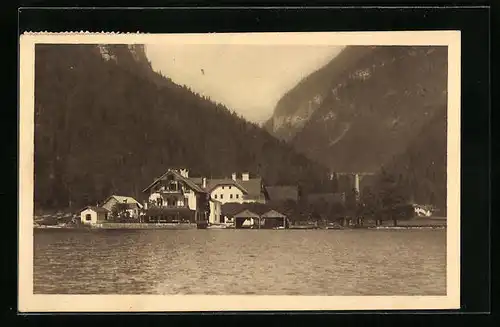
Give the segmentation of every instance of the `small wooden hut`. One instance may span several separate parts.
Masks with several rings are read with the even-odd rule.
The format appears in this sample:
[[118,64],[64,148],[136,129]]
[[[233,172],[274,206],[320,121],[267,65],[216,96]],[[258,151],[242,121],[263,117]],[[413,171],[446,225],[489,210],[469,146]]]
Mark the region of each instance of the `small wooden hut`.
[[262,222],[261,227],[264,228],[276,228],[281,227],[286,228],[286,219],[287,217],[283,214],[274,210],[269,210],[261,216]]
[[248,227],[252,228],[256,226],[260,226],[260,216],[257,214],[247,209],[234,215],[235,227],[235,228],[239,229],[240,228],[245,228],[245,222],[249,222]]

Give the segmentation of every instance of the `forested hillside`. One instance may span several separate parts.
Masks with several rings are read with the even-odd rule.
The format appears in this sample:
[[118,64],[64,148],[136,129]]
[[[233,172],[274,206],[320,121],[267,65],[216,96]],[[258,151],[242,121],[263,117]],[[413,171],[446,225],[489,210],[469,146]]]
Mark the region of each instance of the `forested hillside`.
[[417,203],[428,204],[435,206],[440,212],[440,214],[446,215],[447,181],[447,169],[446,114],[446,106],[434,113],[431,120],[420,132],[413,140],[405,151],[397,155],[388,163],[384,167],[386,171],[391,172],[394,176],[398,176],[400,189],[404,196]]
[[193,92],[152,71],[141,46],[53,45],[37,45],[35,61],[35,200],[37,208],[76,208],[99,201],[113,193],[139,196],[141,190],[169,167],[188,167],[191,175],[228,176],[234,171],[246,171],[263,176],[268,184],[299,182],[306,188],[321,188],[326,169],[297,153],[292,146],[276,139],[259,127],[246,121],[223,106]]

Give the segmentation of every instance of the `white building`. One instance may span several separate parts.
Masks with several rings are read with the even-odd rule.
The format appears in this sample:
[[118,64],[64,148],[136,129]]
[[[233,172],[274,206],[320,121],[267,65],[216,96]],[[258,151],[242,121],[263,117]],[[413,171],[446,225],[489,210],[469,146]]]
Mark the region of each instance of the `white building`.
[[237,174],[233,172],[231,178],[211,179],[203,178],[189,178],[195,183],[210,194],[210,198],[223,204],[228,203],[254,203],[252,202],[265,203],[268,199],[268,195],[263,183],[262,178],[258,177],[251,178],[249,173],[242,173],[240,178],[238,178]]
[[93,206],[89,206],[81,210],[80,214],[81,218],[81,223],[83,224],[92,225],[96,224],[101,223],[107,220],[109,211],[104,208]]
[[140,209],[142,209],[143,206],[137,201],[134,198],[126,196],[112,195],[105,200],[101,206],[111,212],[113,208],[116,204],[121,204],[125,206],[128,213],[132,218],[138,218]]

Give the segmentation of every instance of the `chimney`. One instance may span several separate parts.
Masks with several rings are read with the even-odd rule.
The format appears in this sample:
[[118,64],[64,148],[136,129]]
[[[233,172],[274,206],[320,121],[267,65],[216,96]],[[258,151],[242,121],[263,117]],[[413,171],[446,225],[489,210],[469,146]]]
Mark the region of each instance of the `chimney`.
[[190,177],[189,176],[189,171],[186,169],[180,169],[180,172],[181,176],[182,176],[186,178]]
[[357,200],[359,200],[360,192],[360,178],[359,174],[356,173],[354,177],[355,178],[354,183],[354,187],[357,193],[356,192],[357,196]]
[[206,184],[206,177],[202,177],[202,188],[205,189],[207,185]]
[[236,181],[236,173],[232,173],[232,180],[235,181]]
[[243,173],[242,174],[242,181],[248,181],[249,179],[249,173],[247,172]]

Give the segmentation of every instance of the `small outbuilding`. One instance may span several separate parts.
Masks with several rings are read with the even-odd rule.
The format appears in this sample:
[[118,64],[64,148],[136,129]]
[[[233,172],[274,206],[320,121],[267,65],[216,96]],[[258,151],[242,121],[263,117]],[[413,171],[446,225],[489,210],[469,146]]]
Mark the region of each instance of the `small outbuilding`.
[[101,207],[91,206],[87,206],[86,208],[82,209],[80,213],[81,219],[81,223],[84,224],[96,224],[107,220],[109,211],[106,209]]
[[131,216],[129,217],[138,218],[140,211],[143,207],[138,201],[131,197],[115,195],[112,195],[106,199],[102,204],[102,208],[104,208],[111,212],[116,204],[121,204],[129,214]]
[[247,226],[251,227],[255,226],[256,223],[260,224],[260,216],[257,214],[247,209],[234,215],[235,227],[236,228],[244,228]]
[[279,227],[286,228],[286,217],[285,215],[280,213],[275,210],[269,210],[269,211],[265,213],[261,216],[262,222],[262,224],[261,224],[263,228],[277,228]]

